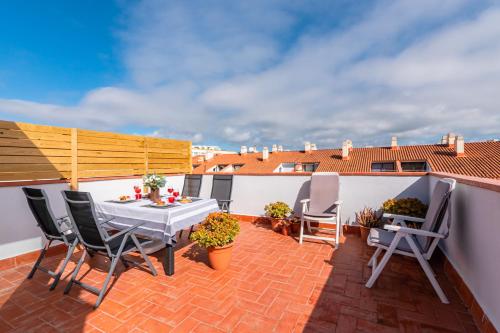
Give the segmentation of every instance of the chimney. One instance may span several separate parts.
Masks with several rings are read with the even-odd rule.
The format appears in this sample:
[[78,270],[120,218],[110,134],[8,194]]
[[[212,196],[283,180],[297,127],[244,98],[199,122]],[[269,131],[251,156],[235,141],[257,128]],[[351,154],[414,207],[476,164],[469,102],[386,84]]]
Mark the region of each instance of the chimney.
[[397,141],[397,137],[396,136],[392,136],[391,141],[391,150],[397,150],[399,149]]
[[247,154],[247,146],[241,146],[240,150],[240,154],[243,155],[243,154]]
[[214,153],[213,152],[209,152],[205,154],[205,161],[207,161],[213,158],[214,157]]
[[253,146],[253,152],[256,153],[258,152],[257,146]]
[[464,140],[463,136],[456,136],[455,147],[455,156],[457,157],[461,157],[465,156],[464,147]]
[[317,149],[317,147],[315,143],[312,143],[311,146],[311,150],[316,151]]
[[284,146],[280,145],[278,147],[278,152],[283,152],[283,147]]
[[249,146],[248,148],[248,152],[250,153],[254,153],[255,152],[255,148],[253,146]]
[[448,139],[447,135],[443,135],[441,139],[441,144],[443,145],[447,145],[448,143]]
[[263,147],[262,154],[262,159],[263,161],[267,161],[269,158],[269,152],[268,147]]
[[278,151],[278,147],[275,143],[274,145],[273,143],[271,152],[273,152],[273,153]]
[[311,151],[311,143],[308,141],[306,141],[304,145],[304,152],[306,153],[310,153]]
[[454,134],[450,132],[451,133],[448,133],[447,137],[447,141],[448,147],[453,147],[455,143],[455,134]]
[[347,140],[343,142],[342,149],[342,160],[348,160],[349,158],[349,144]]
[[343,142],[346,143],[347,147],[349,151],[352,151],[353,147],[352,141],[348,139]]

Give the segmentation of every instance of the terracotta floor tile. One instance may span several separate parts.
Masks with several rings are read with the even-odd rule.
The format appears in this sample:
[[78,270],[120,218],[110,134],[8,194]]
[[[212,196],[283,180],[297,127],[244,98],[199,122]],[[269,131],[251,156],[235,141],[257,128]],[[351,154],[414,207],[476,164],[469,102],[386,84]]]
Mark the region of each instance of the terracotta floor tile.
[[[394,256],[372,289],[363,287],[372,270],[365,265],[373,251],[356,236],[347,235],[336,251],[331,245],[308,241],[301,245],[295,239],[249,223],[241,223],[241,232],[234,247],[233,260],[229,269],[223,272],[210,269],[204,249],[200,252],[183,237],[176,251],[176,274],[170,277],[164,276],[162,264],[163,250],[151,256],[152,261],[159,273],[157,277],[133,267],[126,270],[119,265],[120,274],[98,309],[93,309],[96,296],[76,286],[66,296],[62,292],[81,253],[75,253],[55,291],[49,292],[50,277],[38,271],[32,280],[25,279],[33,263],[0,271],[0,332],[24,332],[38,328],[45,331],[56,329],[65,332],[166,332],[171,331],[218,332],[348,332],[352,331],[365,332],[431,332],[448,329],[457,332],[478,332],[471,315],[440,270],[436,269],[437,275],[451,301],[450,305],[441,304],[415,260]],[[86,282],[101,287],[110,263],[101,258],[94,257],[85,263],[80,274]],[[50,257],[44,265],[54,268],[61,264],[62,255]],[[135,254],[132,259],[140,261]]]

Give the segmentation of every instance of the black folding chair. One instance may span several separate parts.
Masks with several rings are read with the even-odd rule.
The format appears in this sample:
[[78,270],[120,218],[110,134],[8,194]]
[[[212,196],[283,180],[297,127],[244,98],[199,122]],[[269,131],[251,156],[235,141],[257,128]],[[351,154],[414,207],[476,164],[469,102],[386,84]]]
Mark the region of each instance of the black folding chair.
[[[63,196],[69,216],[74,226],[75,232],[80,242],[84,247],[84,251],[75,269],[69,282],[64,291],[65,294],[69,293],[73,283],[77,284],[87,290],[98,295],[94,308],[99,306],[105,294],[112,275],[113,275],[119,259],[128,268],[128,262],[138,266],[137,263],[125,260],[122,256],[130,252],[138,250],[154,276],[158,275],[156,271],[143,249],[141,245],[152,241],[146,239],[140,238],[135,235],[133,231],[143,224],[141,223],[120,231],[111,235],[107,232],[112,228],[106,228],[103,226],[113,219],[106,220],[98,218],[90,193],[74,191],[62,191]],[[110,269],[106,277],[103,287],[99,289],[84,283],[76,279],[79,271],[85,260],[86,255],[89,251],[108,257],[111,261]]]
[[[53,290],[56,286],[70,259],[78,242],[76,235],[72,232],[70,222],[67,216],[55,218],[49,204],[47,195],[43,189],[30,188],[24,187],[22,189],[25,195],[31,211],[38,225],[42,231],[46,239],[44,246],[35,264],[27,277],[30,280],[38,269],[50,275],[54,280],[49,289]],[[63,263],[59,271],[55,272],[41,266],[41,262],[45,256],[48,249],[54,240],[61,241],[68,247],[67,253]]]
[[233,176],[231,175],[213,175],[213,182],[211,196],[212,199],[216,199],[221,210],[228,213],[230,212],[230,205],[232,201],[231,199]]
[[202,175],[199,175],[187,174],[184,179],[184,183],[182,192],[182,196],[197,197],[199,197],[201,187],[202,179]]

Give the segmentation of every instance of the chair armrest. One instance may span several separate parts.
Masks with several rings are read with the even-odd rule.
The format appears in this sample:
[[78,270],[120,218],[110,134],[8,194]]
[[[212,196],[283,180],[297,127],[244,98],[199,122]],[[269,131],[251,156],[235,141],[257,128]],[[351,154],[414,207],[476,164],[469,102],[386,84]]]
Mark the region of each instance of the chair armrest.
[[103,224],[105,224],[113,220],[115,218],[113,217],[106,219],[102,218],[98,218],[98,222],[102,225]]
[[309,200],[311,199],[304,199],[300,200],[301,205],[302,204],[305,204],[311,201]]
[[445,236],[441,234],[428,231],[424,230],[417,229],[399,226],[393,225],[384,225],[384,229],[391,231],[400,232],[421,236],[436,238],[445,238]]
[[143,225],[146,222],[141,222],[143,223],[139,223],[121,231],[115,234],[114,234],[110,237],[105,238],[104,241],[107,243],[116,238],[124,234],[130,233],[134,230]]
[[219,202],[231,202],[234,200],[228,199],[230,200],[221,199],[216,200]]
[[426,219],[414,217],[401,215],[386,213],[384,213],[383,216],[385,218],[391,218],[399,220],[415,222],[422,223],[424,223]]
[[339,206],[343,204],[343,201],[342,200],[338,200],[333,203],[338,206]]

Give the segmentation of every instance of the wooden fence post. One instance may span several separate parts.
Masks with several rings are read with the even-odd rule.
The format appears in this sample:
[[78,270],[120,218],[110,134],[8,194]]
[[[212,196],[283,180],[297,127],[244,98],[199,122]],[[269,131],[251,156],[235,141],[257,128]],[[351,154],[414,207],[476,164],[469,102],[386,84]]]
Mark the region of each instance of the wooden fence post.
[[72,128],[71,131],[71,180],[70,184],[72,190],[78,190],[78,132],[77,128]]

